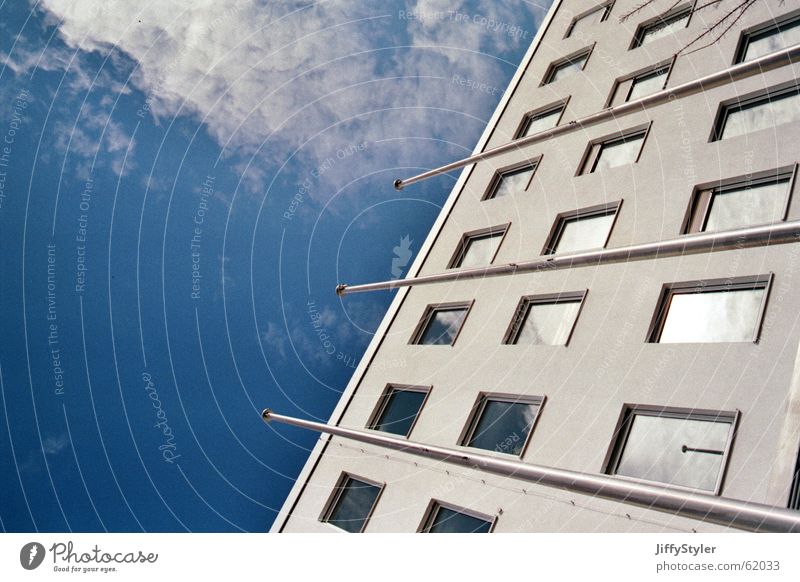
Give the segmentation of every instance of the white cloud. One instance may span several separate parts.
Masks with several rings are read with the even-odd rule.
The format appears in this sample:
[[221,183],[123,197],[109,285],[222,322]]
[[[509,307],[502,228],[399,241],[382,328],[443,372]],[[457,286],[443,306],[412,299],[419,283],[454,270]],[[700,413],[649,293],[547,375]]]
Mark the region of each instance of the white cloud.
[[83,106],[77,119],[55,122],[56,149],[63,154],[77,155],[83,159],[84,163],[78,165],[79,171],[87,177],[90,172],[88,164],[94,161],[96,166],[108,165],[117,176],[123,175],[135,167],[131,154],[135,148],[135,140],[127,132],[122,123],[111,118],[110,110],[104,107],[96,106],[87,101]]
[[66,448],[70,442],[66,433],[65,433],[57,437],[48,437],[43,440],[42,447],[43,452],[48,455],[56,455]]
[[[216,0],[178,0],[142,3],[125,0],[41,0],[40,5],[51,20],[59,22],[59,33],[70,48],[107,54],[112,47],[128,56],[137,65],[129,81],[148,96],[143,108],[160,121],[185,112],[198,116],[219,143],[240,152],[281,163],[302,145],[301,160],[310,164],[323,160],[345,143],[374,142],[387,137],[432,136],[471,147],[480,119],[465,127],[437,109],[485,115],[500,95],[464,89],[451,83],[452,73],[467,74],[488,85],[497,85],[500,93],[515,65],[500,58],[510,49],[531,43],[533,30],[511,31],[518,21],[531,23],[520,11],[541,13],[545,10],[526,2],[490,6],[476,2],[429,0],[390,5],[339,0],[322,1],[311,5],[299,2],[238,1],[227,5]],[[360,167],[379,167],[409,148],[401,142],[366,151],[358,161]],[[443,144],[418,142],[413,157],[440,154]],[[438,19],[402,17],[407,13],[427,14],[446,11],[460,16]],[[352,169],[341,163],[327,179],[352,179]],[[316,196],[328,198],[330,190]]]

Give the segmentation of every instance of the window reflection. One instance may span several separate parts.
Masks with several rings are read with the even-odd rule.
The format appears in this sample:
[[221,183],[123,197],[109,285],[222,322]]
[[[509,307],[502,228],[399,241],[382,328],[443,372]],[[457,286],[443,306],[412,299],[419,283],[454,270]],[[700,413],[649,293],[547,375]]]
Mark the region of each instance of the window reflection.
[[323,520],[351,533],[356,533],[362,531],[380,492],[380,487],[347,476],[338,489],[338,495],[327,517]]
[[744,104],[727,107],[723,118],[721,131],[718,132],[720,139],[724,139],[800,120],[800,93],[799,89],[794,90],[758,99]]
[[740,186],[724,189],[715,190],[712,195],[708,216],[704,231],[717,231],[780,221],[783,216],[789,193],[790,180],[787,178],[779,181],[763,183],[750,186]]
[[427,393],[420,390],[402,389],[391,387],[385,397],[385,403],[379,416],[371,428],[380,431],[404,436],[408,436],[425,400]]
[[465,445],[472,447],[514,455],[520,455],[539,409],[539,403],[517,402],[485,396],[479,405],[473,427],[467,437]]
[[598,171],[633,163],[637,160],[644,138],[644,134],[640,133],[632,136],[616,140],[602,144],[596,161],[592,171]]
[[658,21],[643,28],[639,36],[639,40],[636,46],[641,46],[650,42],[666,37],[687,26],[691,10],[690,9]]
[[747,36],[745,48],[739,62],[745,62],[769,54],[796,44],[800,43],[800,18],[796,18],[782,23],[761,32]]
[[611,8],[610,4],[604,6],[600,6],[588,13],[574,20],[566,37],[570,37],[576,34],[577,31],[583,34],[588,27],[598,23],[605,19]]
[[721,474],[732,423],[731,419],[705,420],[648,413],[634,413],[626,420],[627,436],[614,474],[715,492]]
[[461,259],[454,267],[473,267],[490,265],[497,251],[503,236],[503,232],[495,233],[470,237],[467,243]]
[[610,233],[615,217],[615,213],[608,214],[573,218],[565,221],[553,253],[563,253],[604,247]]
[[488,533],[491,527],[491,522],[487,520],[481,519],[437,504],[434,509],[430,520],[430,524],[424,529],[428,533]]
[[525,191],[532,177],[536,166],[526,166],[526,167],[502,173],[497,181],[492,194],[489,198],[496,198],[513,194],[520,192]]
[[662,89],[666,80],[668,69],[663,69],[635,78],[633,81],[630,92],[626,101],[634,100],[656,92]]
[[548,83],[556,82],[561,79],[569,77],[582,70],[588,57],[588,54],[583,54],[558,64],[553,67],[549,76]]
[[662,343],[717,342],[739,342],[754,341],[765,291],[764,287],[758,288],[740,289],[686,293],[673,293],[669,299],[668,311],[658,341]]
[[564,107],[560,107],[554,110],[533,116],[528,119],[524,129],[518,137],[523,137],[537,133],[555,127],[559,121],[563,108]]
[[555,345],[566,345],[580,309],[581,299],[549,303],[535,303],[529,304],[522,324],[513,343],[522,344]]
[[442,308],[434,310],[418,343],[428,345],[452,345],[462,325],[467,312],[467,308]]

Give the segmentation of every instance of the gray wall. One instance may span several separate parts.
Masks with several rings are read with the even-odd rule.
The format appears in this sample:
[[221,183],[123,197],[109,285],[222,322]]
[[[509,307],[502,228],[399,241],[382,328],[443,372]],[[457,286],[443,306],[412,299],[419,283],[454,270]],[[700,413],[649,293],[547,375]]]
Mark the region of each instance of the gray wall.
[[[479,391],[498,391],[547,397],[523,461],[599,474],[602,470],[624,402],[742,412],[721,492],[722,496],[785,506],[800,435],[797,366],[800,301],[797,245],[771,247],[416,287],[408,292],[339,424],[363,429],[387,383],[432,385],[432,392],[412,433],[413,441],[455,447]],[[798,69],[786,67],[758,76],[497,157],[474,167],[423,265],[422,274],[443,272],[463,232],[510,222],[511,227],[494,262],[498,264],[538,257],[557,213],[623,199],[608,247],[678,237],[694,185],[797,163],[797,123],[710,144],[709,138],[720,101],[795,79]],[[717,531],[722,528],[654,512],[529,485],[333,438],[316,466],[282,531],[339,531],[317,520],[342,470],[387,484],[366,531],[415,531],[432,497],[497,517],[495,531]],[[617,21],[636,1],[617,0],[609,19],[588,29],[585,37],[562,38],[573,15],[593,6],[595,0],[565,0],[554,16],[533,59],[489,139],[489,148],[509,141],[525,112],[570,96],[562,124],[600,110],[607,101],[614,79],[667,59],[708,26],[700,12],[680,34],[628,51],[636,24],[657,13],[644,11],[624,24]],[[646,336],[663,283],[764,274],[775,274],[759,343],[687,344],[647,344]],[[500,343],[521,295],[589,290],[568,346],[513,346]],[[676,59],[667,87],[731,66],[740,31],[791,9],[770,0],[757,4],[725,38],[708,48]],[[588,141],[653,120],[639,163],[582,176],[575,175]],[[407,343],[427,304],[471,300],[475,303],[454,346],[411,346]],[[543,157],[527,193],[481,202],[496,169],[539,156]],[[594,42],[594,49],[583,74],[540,87],[549,63]],[[800,205],[792,199],[787,218],[800,219]]]

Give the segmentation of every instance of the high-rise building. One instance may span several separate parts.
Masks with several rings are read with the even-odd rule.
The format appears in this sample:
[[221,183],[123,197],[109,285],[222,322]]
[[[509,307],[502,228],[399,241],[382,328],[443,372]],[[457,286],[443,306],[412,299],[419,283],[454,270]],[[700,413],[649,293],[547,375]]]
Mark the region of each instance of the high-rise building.
[[[516,461],[779,507],[800,510],[797,470],[800,427],[800,245],[769,230],[800,219],[795,182],[800,150],[800,95],[796,54],[785,50],[800,42],[800,10],[778,0],[756,1],[717,41],[713,32],[682,51],[739,1],[726,0],[713,9],[695,10],[693,3],[656,2],[620,21],[640,0],[556,0],[474,152],[479,158],[467,164],[401,288],[331,418],[330,424]],[[273,527],[273,532],[388,531],[606,532],[725,531],[724,526],[572,491],[556,489],[323,433]],[[490,265],[512,265],[478,277],[452,278],[453,274]],[[446,274],[417,284],[415,277]],[[765,60],[780,52],[784,61]]]

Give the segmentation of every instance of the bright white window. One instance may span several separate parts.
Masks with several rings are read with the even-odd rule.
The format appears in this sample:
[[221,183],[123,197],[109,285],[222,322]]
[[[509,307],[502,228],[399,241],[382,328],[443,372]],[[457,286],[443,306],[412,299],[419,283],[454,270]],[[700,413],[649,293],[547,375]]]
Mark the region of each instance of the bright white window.
[[720,489],[736,418],[736,413],[700,413],[631,407],[625,412],[607,473],[717,493]]
[[673,284],[664,290],[650,341],[661,343],[707,343],[730,342],[753,342],[757,339],[769,283],[769,275],[728,280],[703,281],[690,284]]

